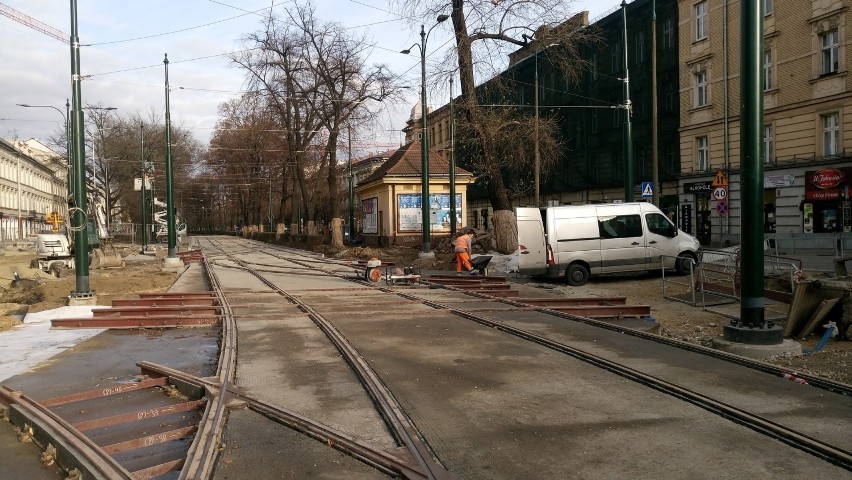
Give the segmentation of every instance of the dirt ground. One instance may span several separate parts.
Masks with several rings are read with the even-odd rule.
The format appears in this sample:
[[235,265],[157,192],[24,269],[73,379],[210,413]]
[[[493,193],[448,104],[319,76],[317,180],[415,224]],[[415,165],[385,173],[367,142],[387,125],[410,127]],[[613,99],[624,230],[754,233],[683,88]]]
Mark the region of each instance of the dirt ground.
[[[518,281],[570,297],[625,295],[629,304],[651,306],[651,313],[660,325],[662,335],[706,346],[714,339],[722,336],[723,326],[730,322],[730,318],[683,303],[664,298],[662,277],[657,273],[650,274],[594,277],[589,283],[581,287],[571,287],[561,282],[546,282],[509,276],[511,281]],[[66,305],[68,294],[75,289],[75,278],[72,271],[59,278],[28,266],[33,256],[32,251],[4,250],[0,252],[0,331],[18,324],[24,313],[46,310]],[[138,247],[119,247],[125,266],[90,270],[90,287],[96,291],[99,305],[109,305],[113,298],[137,298],[139,292],[166,291],[177,278],[177,274],[161,272],[162,261],[151,259],[139,262]],[[852,383],[852,341],[831,340],[821,352],[809,355],[772,358],[769,362],[790,368],[791,373],[800,372],[818,375],[845,383]],[[417,257],[420,250],[406,247],[375,249],[364,247],[336,249],[325,246],[316,246],[312,248],[331,257],[343,259],[367,259],[374,257],[403,266],[418,265],[425,268],[443,270],[454,270],[453,255],[440,249],[434,261],[424,265]],[[690,290],[683,277],[673,279],[681,284],[667,284],[668,294],[687,294]],[[800,341],[804,349],[813,348],[819,340],[817,335]],[[22,280],[14,287],[13,273],[17,272]],[[505,275],[493,270],[490,275]]]
[[[76,279],[73,270],[65,270],[60,278],[37,269],[30,268],[30,261],[35,257],[32,250],[0,250],[0,331],[19,324],[24,313],[47,310],[67,305],[69,294],[76,289]],[[113,299],[138,298],[138,293],[163,291],[169,288],[179,276],[174,273],[161,272],[162,262],[154,258],[144,261],[137,261],[139,248],[127,246],[117,248],[124,260],[123,267],[89,269],[89,288],[97,293],[97,305],[110,305]],[[13,279],[16,271],[21,280],[17,282]]]

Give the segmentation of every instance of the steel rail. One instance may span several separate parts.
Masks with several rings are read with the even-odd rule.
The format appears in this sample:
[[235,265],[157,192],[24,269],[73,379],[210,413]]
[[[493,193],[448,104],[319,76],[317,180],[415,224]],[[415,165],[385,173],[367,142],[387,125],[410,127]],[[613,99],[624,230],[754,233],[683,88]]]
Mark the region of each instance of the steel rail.
[[222,392],[228,389],[236,367],[236,329],[232,310],[222,294],[222,290],[217,277],[205,256],[202,264],[211,286],[217,294],[218,300],[223,313],[222,324],[222,339],[216,375],[217,381],[221,389],[217,390],[208,388],[205,393],[209,400],[199,424],[199,429],[187,453],[186,459],[178,478],[182,480],[192,479],[199,480],[211,478],[212,474],[219,451],[219,441],[226,418],[226,408],[227,400]]
[[507,304],[511,306],[529,308],[537,312],[557,317],[640,338],[691,352],[702,354],[775,376],[782,377],[786,375],[792,375],[807,382],[807,385],[826,390],[836,394],[852,396],[852,385],[805,373],[797,372],[768,363],[672,338],[629,328],[598,320],[531,304],[524,303],[522,299],[514,299],[495,297],[484,293],[467,291],[434,283],[424,280],[424,284],[437,286],[473,297]]
[[[439,310],[445,310],[493,329],[513,335],[567,355],[682,400],[798,449],[846,469],[852,471],[852,453],[762,417],[675,384],[624,365],[527,331],[434,301],[419,299],[426,305]],[[387,289],[392,293],[407,299],[418,299],[419,297],[402,292]]]
[[[251,397],[232,386],[228,391],[229,395],[238,402],[242,403],[250,409],[276,422],[310,437],[347,454],[385,473],[392,475],[400,475],[404,478],[415,480],[426,478],[425,474],[416,469],[407,461],[387,451],[376,449],[365,443],[312,419]],[[196,377],[181,371],[149,362],[136,363],[145,373],[165,376],[202,388],[216,388],[215,384],[208,379]],[[232,408],[241,408],[243,405],[233,404]]]
[[[14,423],[24,423],[23,429],[28,430],[43,448],[52,445],[60,452],[55,455],[63,458],[64,467],[70,470],[76,470],[87,478],[110,480],[134,480],[135,477],[92,440],[55,413],[23,394],[3,385],[0,389],[0,403],[8,407],[8,414]],[[18,415],[24,417],[16,422],[13,418]]]
[[[705,355],[775,376],[782,377],[790,375],[805,381],[808,385],[841,395],[852,396],[852,385],[801,372],[795,371],[757,360],[671,338],[655,334],[611,324],[606,322],[565,312],[561,312],[540,306],[525,304],[522,300],[497,297],[477,292],[466,291],[447,286],[439,285],[443,288],[462,293],[475,298],[486,299],[510,305],[531,308],[535,311],[565,319],[571,320],[628,335],[659,343],[684,350]],[[303,257],[312,258],[301,250],[275,245],[274,248]],[[383,288],[351,277],[340,275],[336,272],[327,272],[372,287]],[[428,285],[440,286],[422,278],[421,283]],[[264,244],[268,250],[270,245]]]
[[[357,283],[371,286],[409,300],[419,301],[433,308],[444,310],[487,326],[516,336],[568,355],[690,403],[757,432],[763,434],[848,470],[852,470],[852,453],[757,415],[623,365],[526,331],[460,309],[405,293],[399,290],[376,286],[358,279]],[[443,286],[447,289],[475,297],[492,300],[518,307],[529,307],[541,313],[581,322],[665,344],[697,353],[706,354],[766,373],[783,374],[786,370],[765,363],[666,338],[547,308],[523,303],[523,301],[496,298],[480,292],[474,292]],[[836,393],[849,394],[851,386],[816,377],[814,385]]]
[[231,257],[232,261],[238,262],[257,278],[306,313],[331,341],[359,378],[397,442],[408,450],[418,466],[426,474],[426,478],[432,479],[451,478],[449,472],[439,463],[435,461],[432,452],[422,435],[408,417],[391,392],[384,386],[379,377],[360,354],[336,328],[323,316],[299,299],[278,287],[272,282],[250,268],[244,261]]

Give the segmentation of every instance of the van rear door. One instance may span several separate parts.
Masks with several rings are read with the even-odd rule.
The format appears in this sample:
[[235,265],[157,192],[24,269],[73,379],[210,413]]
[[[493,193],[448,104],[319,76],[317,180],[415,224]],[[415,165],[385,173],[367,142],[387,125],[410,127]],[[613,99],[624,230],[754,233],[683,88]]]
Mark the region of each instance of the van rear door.
[[518,260],[518,272],[527,275],[540,275],[546,273],[547,263],[546,243],[544,226],[541,212],[538,208],[518,207],[516,211],[519,249]]

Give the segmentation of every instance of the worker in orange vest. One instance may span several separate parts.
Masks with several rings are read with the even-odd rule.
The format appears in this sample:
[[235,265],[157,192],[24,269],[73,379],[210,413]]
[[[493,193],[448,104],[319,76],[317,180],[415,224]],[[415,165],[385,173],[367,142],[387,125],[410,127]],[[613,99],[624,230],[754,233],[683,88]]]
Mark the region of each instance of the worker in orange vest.
[[457,272],[461,273],[463,267],[472,275],[479,274],[478,270],[474,269],[470,261],[470,256],[472,249],[472,243],[476,236],[475,230],[470,229],[464,234],[459,236],[455,241],[455,253],[457,265]]

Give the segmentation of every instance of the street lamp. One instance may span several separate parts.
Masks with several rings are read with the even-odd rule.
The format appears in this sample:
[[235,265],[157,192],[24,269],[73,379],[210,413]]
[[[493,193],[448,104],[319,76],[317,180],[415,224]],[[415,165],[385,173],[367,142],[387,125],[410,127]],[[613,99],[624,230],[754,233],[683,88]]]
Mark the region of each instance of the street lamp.
[[429,169],[428,119],[426,92],[426,75],[425,71],[426,47],[428,36],[435,27],[449,18],[449,15],[441,14],[437,18],[435,24],[426,33],[425,26],[421,24],[421,43],[412,45],[409,49],[400,51],[404,54],[410,54],[414,45],[419,48],[421,56],[421,123],[422,127],[421,144],[421,178],[422,188],[421,200],[422,222],[422,248],[419,257],[424,258],[434,258],[434,252],[431,252],[429,190]]
[[632,135],[631,118],[632,112],[629,88],[629,77],[627,55],[627,39],[626,0],[622,0],[621,6],[623,25],[622,35],[623,37],[623,62],[624,74],[623,83],[625,119],[624,130],[625,166],[625,202],[632,202],[634,199],[633,186],[633,156]]
[[50,108],[56,110],[63,118],[66,137],[66,186],[68,194],[72,193],[71,166],[71,134],[69,130],[70,126],[68,120],[70,113],[70,103],[69,99],[66,99],[66,112],[64,113],[57,107],[50,105],[48,105],[15,104],[18,106],[28,108]]

